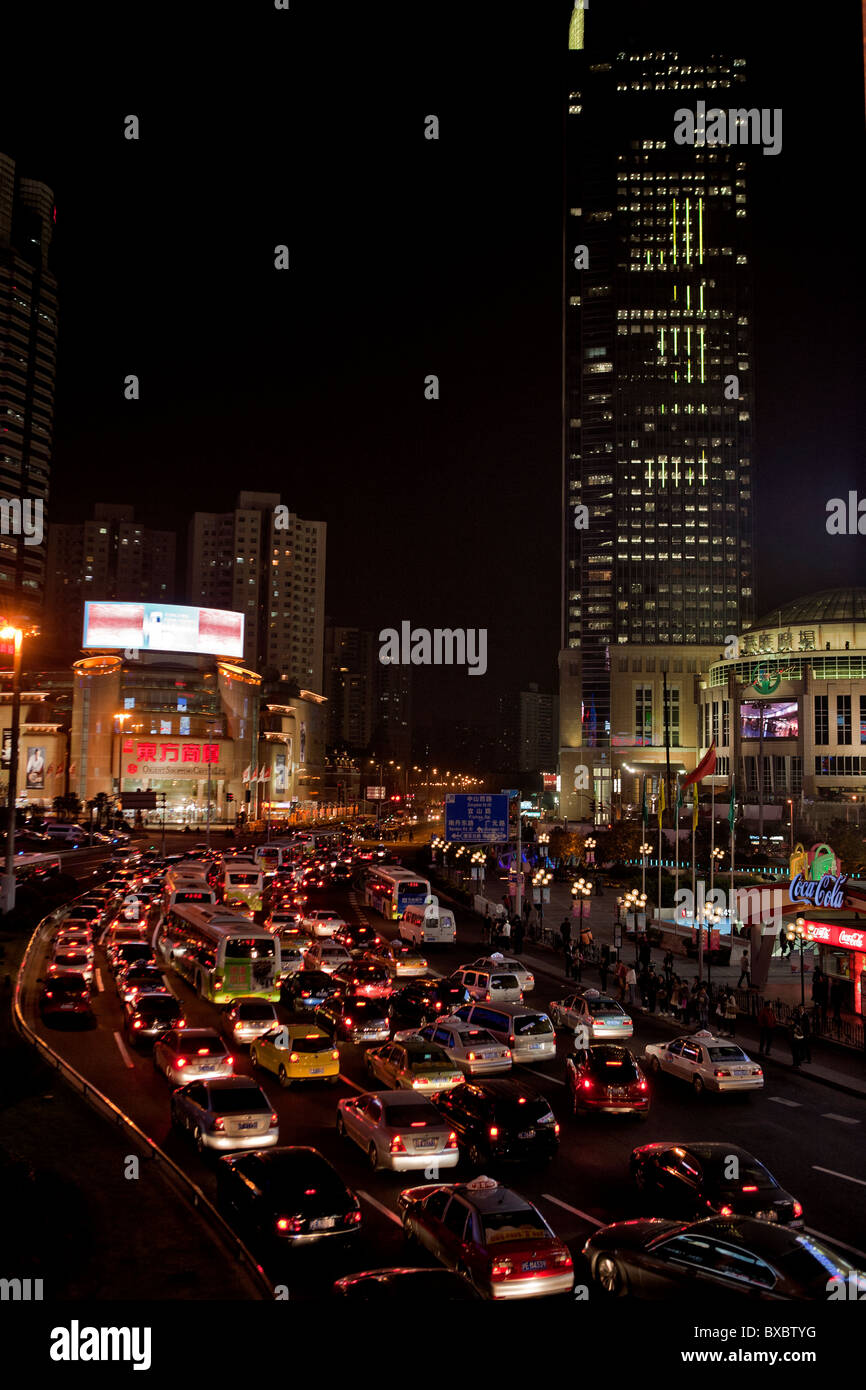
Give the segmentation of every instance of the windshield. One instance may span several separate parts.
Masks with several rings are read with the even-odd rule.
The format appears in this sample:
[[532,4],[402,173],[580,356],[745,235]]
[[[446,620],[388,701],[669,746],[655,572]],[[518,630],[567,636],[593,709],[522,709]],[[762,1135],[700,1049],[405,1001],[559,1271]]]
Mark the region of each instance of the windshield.
[[798,1236],[796,1249],[775,1258],[773,1262],[780,1272],[805,1287],[813,1298],[826,1299],[828,1282],[832,1277],[844,1281],[850,1273],[854,1273],[854,1268],[846,1259],[832,1251],[826,1246],[806,1236]]

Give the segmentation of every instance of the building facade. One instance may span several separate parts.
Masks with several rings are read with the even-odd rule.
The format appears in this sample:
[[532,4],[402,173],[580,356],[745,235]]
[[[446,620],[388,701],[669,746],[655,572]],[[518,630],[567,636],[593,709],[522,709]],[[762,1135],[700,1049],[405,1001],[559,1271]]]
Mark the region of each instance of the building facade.
[[37,617],[42,611],[45,594],[47,505],[52,455],[58,314],[57,283],[51,267],[55,214],[53,193],[45,184],[19,176],[14,160],[0,153],[0,415],[3,421],[0,443],[0,609],[11,616]]
[[566,188],[563,236],[563,412],[562,433],[563,543],[560,750],[567,762],[578,748],[596,791],[570,795],[570,815],[587,816],[590,801],[612,804],[613,683],[621,647],[720,648],[752,615],[753,367],[747,145],[676,141],[676,111],[686,108],[744,105],[746,67],[736,57],[689,57],[674,51],[594,52],[590,17],[579,13],[578,31],[572,26],[566,123]]
[[540,691],[537,683],[530,683],[529,691],[520,691],[519,702],[518,771],[537,772],[553,767],[556,758],[553,722],[553,696]]
[[367,750],[372,740],[376,707],[376,675],[377,669],[375,636],[371,631],[329,624],[325,627],[325,679],[324,692],[328,698],[329,740],[332,746],[342,745],[357,750]]

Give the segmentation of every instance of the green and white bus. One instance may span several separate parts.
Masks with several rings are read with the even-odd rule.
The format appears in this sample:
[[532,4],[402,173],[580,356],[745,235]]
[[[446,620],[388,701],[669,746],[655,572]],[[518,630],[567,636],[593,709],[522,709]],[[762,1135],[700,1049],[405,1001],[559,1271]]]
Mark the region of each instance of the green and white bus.
[[210,906],[178,905],[167,910],[156,935],[156,948],[167,964],[191,984],[202,997],[218,1004],[228,1004],[237,999],[257,999],[278,1002],[280,998],[281,955],[279,938],[229,908],[219,905]]
[[222,901],[226,906],[234,906],[245,912],[252,914],[261,910],[263,905],[262,898],[264,883],[264,874],[262,868],[254,859],[237,856],[224,859],[219,881]]

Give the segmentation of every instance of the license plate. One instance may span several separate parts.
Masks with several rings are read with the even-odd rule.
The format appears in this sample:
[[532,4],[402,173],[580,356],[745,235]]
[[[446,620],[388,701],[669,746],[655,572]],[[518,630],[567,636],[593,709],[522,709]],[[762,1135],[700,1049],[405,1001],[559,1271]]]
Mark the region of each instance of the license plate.
[[539,1042],[535,1042],[530,1044],[530,1050],[541,1050],[545,1044]]
[[317,1068],[311,1068],[309,1075],[322,1075],[325,1068],[319,1067]]
[[522,1270],[525,1272],[531,1272],[541,1270],[546,1267],[546,1260],[532,1260],[522,1264]]
[[536,1133],[535,1129],[531,1128],[518,1134],[518,1140],[530,1140],[535,1137]]
[[766,1211],[760,1211],[755,1213],[757,1218],[766,1220],[772,1222],[778,1222],[778,1212],[774,1209]]
[[75,1005],[71,1003],[65,1003],[60,1006],[62,1010],[71,1010],[75,1008]]
[[332,1229],[336,1223],[336,1218],[332,1216],[314,1220],[310,1222],[310,1230],[319,1230]]
[[239,1130],[253,1130],[257,1128],[256,1122],[240,1122],[237,1126]]
[[744,1077],[749,1075],[748,1070],[744,1069],[734,1069],[733,1075],[739,1077]]
[[426,1149],[435,1148],[437,1142],[435,1138],[429,1138],[425,1139],[417,1139],[413,1142],[416,1149]]

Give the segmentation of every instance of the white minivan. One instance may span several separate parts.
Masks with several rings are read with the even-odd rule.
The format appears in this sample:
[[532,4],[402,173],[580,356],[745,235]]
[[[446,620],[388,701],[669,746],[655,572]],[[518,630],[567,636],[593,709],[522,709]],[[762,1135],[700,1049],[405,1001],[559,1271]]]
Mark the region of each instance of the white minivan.
[[437,899],[433,897],[429,903],[405,906],[399,930],[402,940],[416,944],[453,944],[456,940],[456,926],[454,912],[440,907]]

